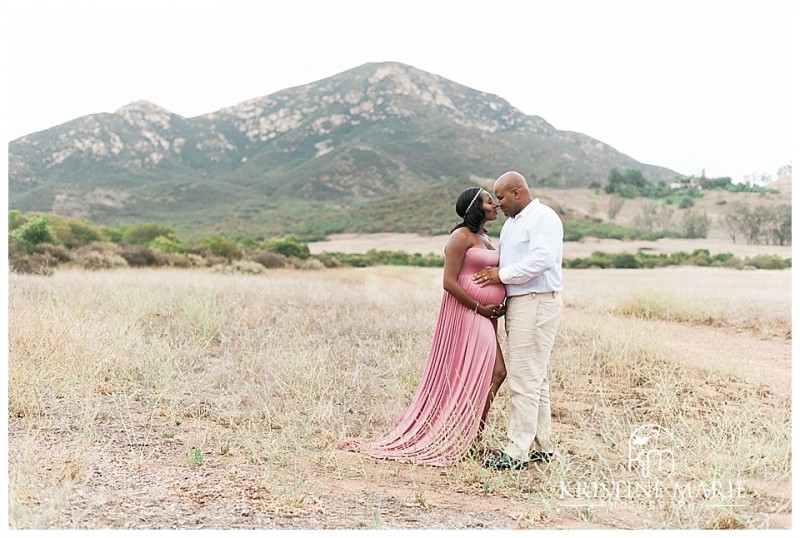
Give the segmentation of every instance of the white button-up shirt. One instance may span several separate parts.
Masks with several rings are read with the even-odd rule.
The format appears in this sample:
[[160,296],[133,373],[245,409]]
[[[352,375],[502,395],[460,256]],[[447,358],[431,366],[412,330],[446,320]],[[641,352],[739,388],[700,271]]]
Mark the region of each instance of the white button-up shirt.
[[507,219],[502,228],[499,241],[500,263],[499,277],[506,287],[507,296],[523,295],[533,292],[562,291],[563,225],[555,210],[543,204],[536,198],[514,217]]

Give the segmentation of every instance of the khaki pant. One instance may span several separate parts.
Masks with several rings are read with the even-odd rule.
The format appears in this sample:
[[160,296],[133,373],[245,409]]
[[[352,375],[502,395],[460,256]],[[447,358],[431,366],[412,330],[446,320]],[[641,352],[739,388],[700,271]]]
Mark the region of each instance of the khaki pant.
[[509,389],[512,408],[507,434],[509,442],[503,451],[511,457],[523,461],[529,460],[529,450],[534,442],[537,450],[550,453],[554,451],[551,441],[552,424],[548,375],[549,358],[558,328],[563,305],[560,291],[554,296],[553,292],[522,295],[508,298],[505,325],[507,336],[507,351],[505,355],[507,374],[506,382]]

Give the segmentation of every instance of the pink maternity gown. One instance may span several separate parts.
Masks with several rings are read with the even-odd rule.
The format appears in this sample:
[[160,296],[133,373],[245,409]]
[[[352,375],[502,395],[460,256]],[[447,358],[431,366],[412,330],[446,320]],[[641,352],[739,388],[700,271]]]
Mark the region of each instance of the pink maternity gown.
[[[461,304],[449,292],[444,292],[438,319],[423,375],[411,402],[400,422],[392,431],[380,439],[370,442],[351,440],[340,445],[342,449],[364,453],[373,457],[433,466],[450,466],[463,457],[473,443],[489,391],[496,354],[496,322]],[[505,297],[504,285],[490,285],[482,288],[472,283],[472,275],[478,270],[499,264],[499,251],[472,247],[467,250],[458,279],[459,283],[470,296],[482,304],[501,304]]]

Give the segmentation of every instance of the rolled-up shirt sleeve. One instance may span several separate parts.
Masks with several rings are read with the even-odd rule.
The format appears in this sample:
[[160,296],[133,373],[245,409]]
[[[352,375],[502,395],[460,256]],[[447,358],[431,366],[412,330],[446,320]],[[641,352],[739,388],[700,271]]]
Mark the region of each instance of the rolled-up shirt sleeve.
[[521,261],[502,267],[499,272],[500,280],[505,284],[521,284],[541,275],[561,263],[563,234],[563,226],[557,215],[553,212],[546,212],[528,222],[523,232],[525,238],[528,242],[528,253]]

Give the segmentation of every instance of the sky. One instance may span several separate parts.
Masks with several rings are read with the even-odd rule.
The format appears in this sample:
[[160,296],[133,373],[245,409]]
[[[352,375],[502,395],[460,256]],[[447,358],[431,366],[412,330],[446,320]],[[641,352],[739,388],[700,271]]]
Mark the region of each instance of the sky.
[[478,90],[498,95],[526,114],[540,116],[558,129],[585,133],[644,163],[663,166],[685,175],[730,176],[736,181],[766,174],[775,178],[780,167],[792,161],[792,0],[723,1],[711,0],[589,0],[397,1],[113,0],[11,0],[6,2],[8,77],[7,141],[89,114],[114,111],[131,102],[145,99],[186,118],[201,115],[288,88],[320,80],[368,62],[393,61],[405,63]]

